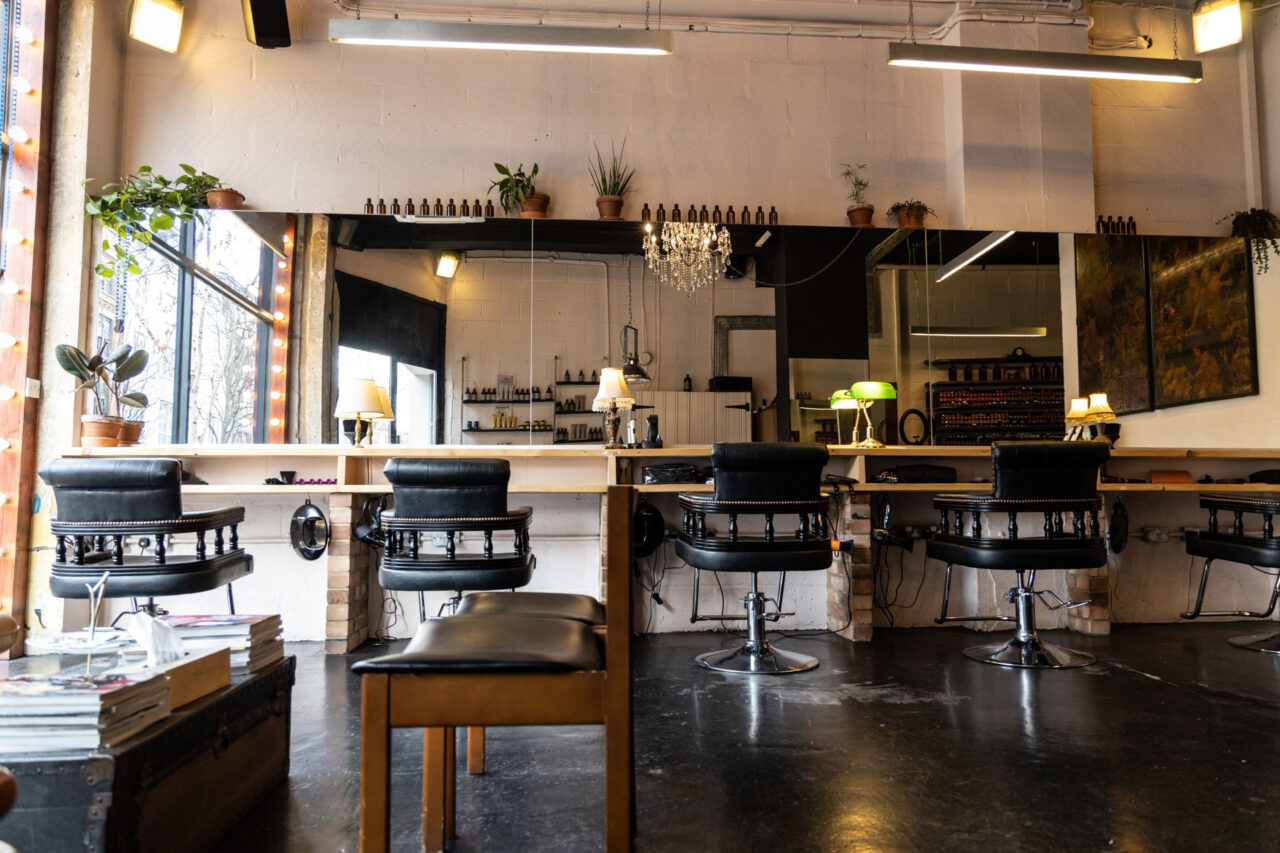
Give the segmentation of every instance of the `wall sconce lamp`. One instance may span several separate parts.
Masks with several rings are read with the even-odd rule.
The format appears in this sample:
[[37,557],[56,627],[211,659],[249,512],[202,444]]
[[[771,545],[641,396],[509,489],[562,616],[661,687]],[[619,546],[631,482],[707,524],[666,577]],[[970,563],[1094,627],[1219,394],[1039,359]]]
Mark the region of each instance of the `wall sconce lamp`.
[[130,16],[129,34],[131,38],[170,53],[176,53],[180,38],[183,16],[183,7],[179,0],[134,0]]

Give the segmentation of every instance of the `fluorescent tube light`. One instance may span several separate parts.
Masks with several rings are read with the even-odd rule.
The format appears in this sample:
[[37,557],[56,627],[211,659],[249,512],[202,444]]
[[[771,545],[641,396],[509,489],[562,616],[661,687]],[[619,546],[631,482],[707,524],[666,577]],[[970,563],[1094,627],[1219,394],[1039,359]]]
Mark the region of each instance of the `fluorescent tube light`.
[[1055,52],[952,46],[948,45],[894,42],[889,44],[888,63],[896,66],[1069,77],[1184,83],[1201,82],[1202,68],[1200,61],[1095,55]]
[[970,264],[1015,234],[1014,230],[1003,232],[993,231],[975,244],[947,263],[938,268],[935,282],[941,282]]
[[180,38],[183,16],[183,6],[176,0],[134,0],[130,16],[129,35],[134,39],[170,53],[176,53]]
[[329,20],[329,40],[336,43],[393,46],[536,51],[552,52],[645,55],[670,55],[673,51],[673,34],[664,31],[540,26],[517,26],[463,23],[442,23],[413,20],[379,20],[338,18]]
[[978,337],[982,338],[997,337],[1045,337],[1047,333],[1047,327],[964,327],[912,325],[909,333],[914,336],[961,337]]
[[393,216],[397,222],[404,223],[431,224],[469,224],[486,222],[484,216],[462,216],[408,215],[398,214]]
[[1239,0],[1201,0],[1196,5],[1192,14],[1194,46],[1196,53],[1203,53],[1242,42],[1243,33],[1243,22]]

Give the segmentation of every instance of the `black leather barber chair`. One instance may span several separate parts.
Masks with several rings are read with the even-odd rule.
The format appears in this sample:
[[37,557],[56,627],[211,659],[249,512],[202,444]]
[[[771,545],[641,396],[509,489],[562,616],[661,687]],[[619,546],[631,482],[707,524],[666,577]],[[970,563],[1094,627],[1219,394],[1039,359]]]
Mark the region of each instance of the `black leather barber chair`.
[[[1099,467],[1109,456],[1109,448],[1101,442],[998,442],[992,445],[994,480],[992,493],[980,495],[952,494],[936,496],[934,506],[941,510],[941,532],[928,540],[926,554],[947,564],[941,615],[934,622],[1006,621],[1015,622],[1014,639],[1004,643],[985,644],[966,649],[964,654],[974,660],[1004,666],[1030,668],[1064,668],[1088,665],[1096,660],[1091,654],[1042,642],[1037,635],[1034,605],[1037,598],[1051,610],[1083,606],[1089,602],[1066,603],[1050,590],[1034,589],[1036,570],[1096,568],[1107,564],[1106,544],[1098,526],[1102,500],[1097,488]],[[1005,596],[1015,606],[1015,616],[949,616],[948,609],[952,567],[956,564],[982,569],[1015,571],[1018,583]],[[1043,514],[1043,528],[1023,536],[1018,524],[1019,513]],[[1007,518],[1006,536],[995,533],[999,517]],[[984,521],[983,513],[999,514]]]
[[[1192,611],[1180,614],[1186,619],[1193,619],[1201,616],[1267,618],[1274,612],[1280,593],[1280,575],[1272,591],[1266,609],[1261,611],[1203,611],[1202,607],[1211,566],[1216,559],[1280,571],[1280,540],[1275,537],[1273,517],[1280,512],[1280,497],[1271,495],[1202,495],[1200,506],[1209,510],[1209,531],[1189,531],[1186,540],[1187,554],[1205,558],[1195,606]],[[1262,634],[1230,638],[1232,646],[1253,650],[1280,654],[1280,633],[1271,631]],[[1262,536],[1246,535],[1244,529],[1244,515],[1262,515]],[[1220,530],[1219,511],[1231,512],[1233,517],[1230,533]]]
[[[420,620],[426,621],[424,592],[449,591],[456,593],[443,609],[455,612],[464,590],[485,591],[520,588],[530,582],[535,561],[529,543],[530,507],[507,510],[507,487],[510,476],[509,461],[502,459],[393,458],[387,463],[383,471],[393,488],[394,511],[383,512],[379,520],[386,544],[378,574],[382,589],[418,592]],[[495,551],[494,531],[512,531],[512,549]],[[483,537],[483,552],[462,552],[459,541],[468,537]]]
[[[779,649],[766,642],[764,623],[790,614],[781,610],[786,571],[826,570],[833,561],[826,519],[827,503],[820,492],[822,471],[829,457],[825,446],[790,443],[715,444],[712,449],[715,490],[713,495],[681,493],[678,500],[683,510],[683,527],[676,544],[677,554],[696,570],[692,621],[745,619],[748,631],[747,641],[738,647],[697,656],[702,666],[723,672],[783,674],[807,670],[818,666],[817,658]],[[742,616],[699,615],[697,611],[700,571],[750,573],[751,590],[742,600],[747,612]],[[776,599],[767,598],[759,591],[758,574],[763,571],[781,571]],[[763,531],[749,533],[740,531],[740,519],[763,517]],[[797,528],[775,529],[775,515],[798,520]],[[708,516],[723,519],[725,527],[717,530],[708,524]],[[775,606],[771,613],[765,609],[769,601]]]
[[[243,506],[184,514],[181,501],[181,464],[178,460],[157,458],[104,459],[57,458],[44,465],[38,474],[54,491],[57,515],[50,523],[57,547],[49,586],[56,597],[88,599],[89,589],[106,574],[103,598],[133,598],[134,609],[159,614],[153,598],[204,592],[226,585],[230,611],[235,613],[231,582],[252,573],[254,558],[239,547],[237,527],[246,517]],[[169,549],[171,536],[195,536],[194,553],[172,553]],[[139,546],[148,538],[150,553],[125,554],[127,543]]]

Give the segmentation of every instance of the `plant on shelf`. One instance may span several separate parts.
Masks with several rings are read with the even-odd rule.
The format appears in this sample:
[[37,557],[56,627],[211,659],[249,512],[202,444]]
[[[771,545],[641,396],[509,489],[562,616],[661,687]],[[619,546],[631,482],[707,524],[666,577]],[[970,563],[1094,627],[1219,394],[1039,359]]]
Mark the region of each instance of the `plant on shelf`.
[[840,175],[850,184],[849,199],[854,203],[848,207],[846,212],[851,226],[860,227],[866,227],[871,225],[874,212],[874,206],[866,202],[865,195],[870,186],[869,181],[863,176],[862,171],[867,168],[865,164],[858,164],[854,165],[846,163]]
[[101,196],[87,195],[85,211],[116,236],[114,242],[104,237],[102,244],[103,260],[95,266],[96,275],[106,280],[112,280],[121,268],[132,274],[141,273],[135,252],[136,244],[146,246],[158,234],[171,229],[177,221],[203,220],[198,210],[209,206],[208,193],[222,188],[219,179],[185,164],[180,164],[183,174],[172,181],[156,173],[150,166],[140,166],[135,173],[104,185]]
[[905,201],[895,203],[888,208],[887,215],[897,219],[899,228],[922,228],[925,215],[936,215],[935,211],[923,202],[913,199],[909,199]]
[[520,218],[545,218],[550,196],[536,190],[535,179],[538,173],[538,165],[534,163],[529,173],[525,174],[522,163],[513,171],[502,164],[494,163],[495,168],[502,177],[491,182],[489,192],[498,189],[500,203],[507,213],[518,210]]
[[[146,368],[150,354],[144,349],[135,349],[125,344],[121,349],[127,351],[123,357],[112,363],[103,366],[106,373],[104,380],[107,390],[114,400],[117,413],[122,419],[119,437],[120,446],[132,446],[137,444],[144,423],[140,418],[141,413],[149,404],[148,396],[140,391],[132,391],[127,388],[128,382],[139,375]],[[132,418],[124,417],[126,409],[137,411],[138,415]]]
[[1269,271],[1269,255],[1273,252],[1280,256],[1280,220],[1268,208],[1251,208],[1246,211],[1236,211],[1222,218],[1219,223],[1231,219],[1231,235],[1251,240],[1254,263],[1260,272],[1265,273]]
[[103,347],[91,357],[75,346],[64,344],[55,347],[55,356],[60,367],[78,380],[76,391],[90,391],[94,412],[81,417],[83,428],[82,445],[93,447],[108,447],[117,445],[122,421],[120,417],[108,413],[109,401],[113,393],[108,384],[110,370],[118,366],[130,353],[132,347],[124,346],[107,355],[103,354]]
[[588,169],[592,183],[597,193],[596,203],[598,208],[600,220],[620,220],[625,194],[630,191],[630,184],[636,170],[627,166],[624,158],[626,141],[624,138],[621,150],[615,150],[611,143],[611,161],[605,162],[597,146],[595,150],[595,161],[588,160]]

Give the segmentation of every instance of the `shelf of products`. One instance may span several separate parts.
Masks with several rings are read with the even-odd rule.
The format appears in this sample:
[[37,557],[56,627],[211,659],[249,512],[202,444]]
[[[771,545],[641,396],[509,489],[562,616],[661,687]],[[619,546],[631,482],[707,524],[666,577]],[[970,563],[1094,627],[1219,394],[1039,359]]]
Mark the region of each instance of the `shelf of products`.
[[1011,356],[985,359],[950,359],[933,361],[933,366],[948,369],[948,380],[928,383],[933,415],[933,433],[937,444],[949,446],[986,444],[998,440],[1060,439],[1065,429],[1065,403],[1062,379],[1062,359],[1058,357],[1035,358],[1016,350]]
[[556,401],[549,399],[538,399],[536,398],[532,400],[526,399],[490,400],[463,400],[463,406],[484,405],[517,405],[542,404],[551,404]]
[[515,432],[526,433],[530,432],[539,433],[549,433],[553,431],[551,428],[544,428],[515,427],[513,428],[466,428],[461,431],[464,433],[502,433]]

